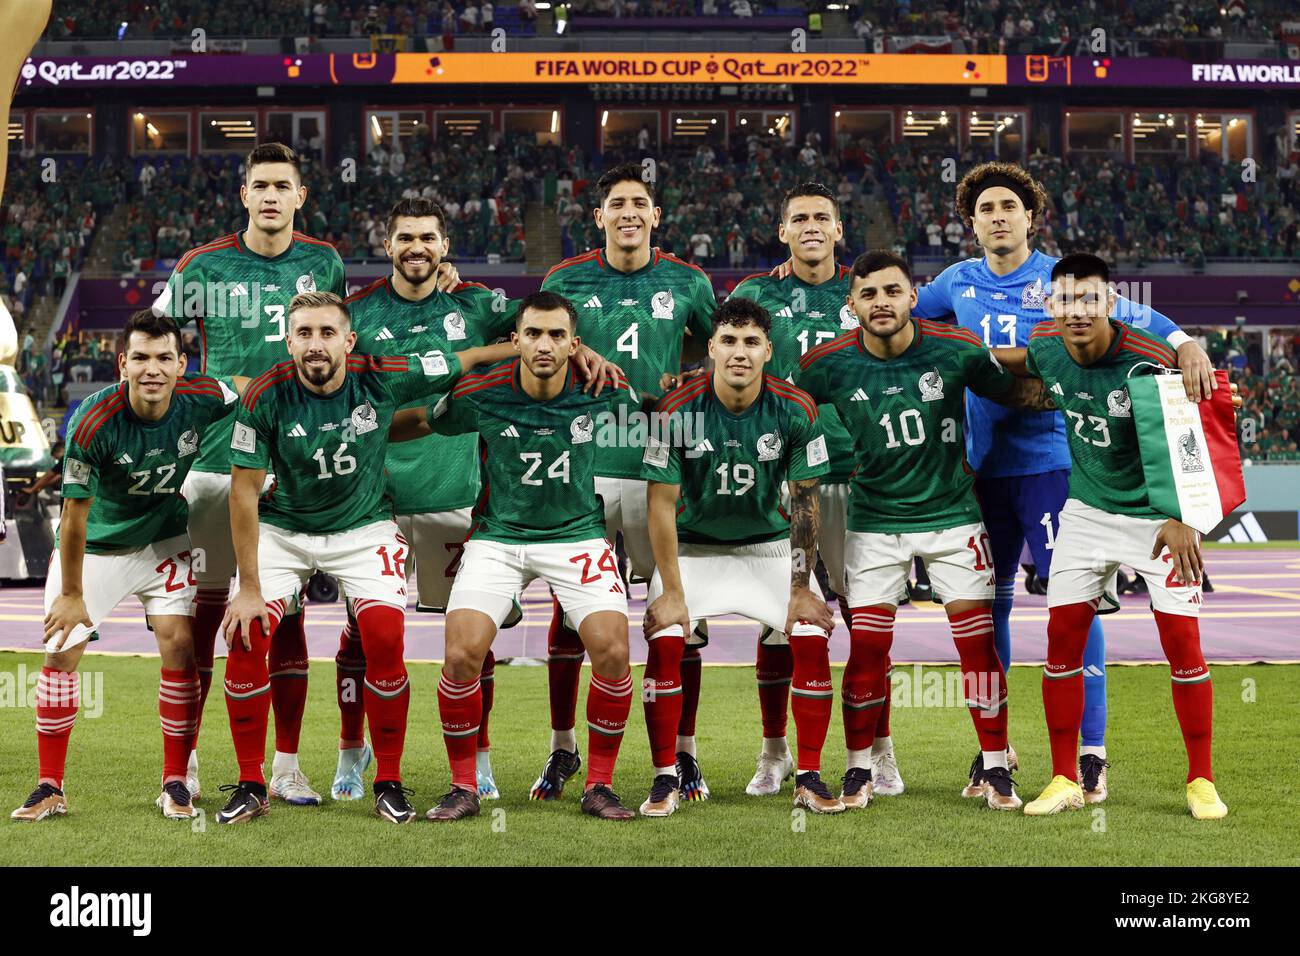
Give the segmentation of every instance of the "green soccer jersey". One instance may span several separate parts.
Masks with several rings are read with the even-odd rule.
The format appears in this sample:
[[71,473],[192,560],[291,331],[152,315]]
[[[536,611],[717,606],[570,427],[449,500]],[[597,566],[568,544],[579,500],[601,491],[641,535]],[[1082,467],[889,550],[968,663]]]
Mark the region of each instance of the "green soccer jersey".
[[384,461],[392,416],[399,406],[449,390],[460,377],[460,361],[443,353],[430,351],[427,355],[379,357],[353,353],[347,357],[347,373],[341,388],[324,397],[308,390],[301,382],[292,362],[282,362],[249,384],[240,405],[231,440],[231,465],[274,472],[275,485],[259,504],[260,520],[284,530],[309,534],[341,533],[394,515],[386,487]]
[[752,405],[739,415],[728,411],[717,397],[712,375],[691,381],[663,397],[656,409],[658,435],[650,435],[640,475],[649,481],[681,486],[677,524],[679,542],[741,545],[789,538],[789,516],[781,506],[781,483],[822,477],[830,472],[826,442],[813,399],[781,377],[765,374],[762,389]]
[[1072,466],[1069,482],[1069,496],[1108,513],[1153,518],[1164,517],[1149,504],[1126,380],[1138,365],[1177,366],[1176,354],[1165,341],[1127,323],[1110,322],[1115,337],[1105,355],[1090,365],[1081,366],[1069,355],[1054,322],[1039,323],[1031,332],[1026,364],[1030,373],[1042,380],[1065,419]]
[[[687,330],[704,341],[709,337],[716,301],[709,278],[701,269],[655,248],[646,267],[625,274],[610,267],[600,249],[561,262],[547,274],[541,289],[561,294],[572,302],[578,313],[577,334],[582,342],[623,369],[633,390],[640,394],[659,394],[662,374],[680,372],[682,341]],[[621,440],[597,451],[597,474],[604,477],[637,478],[644,446],[632,435],[624,435]]]
[[598,399],[582,391],[569,367],[563,391],[548,401],[538,401],[523,391],[519,381],[519,359],[480,375],[467,376],[452,393],[430,407],[427,418],[432,429],[439,434],[478,433],[483,490],[474,511],[472,538],[505,543],[568,542],[605,538],[604,510],[595,492],[596,460],[599,443],[616,430],[596,422],[617,405],[636,406],[636,393],[625,387],[604,390]]
[[851,480],[848,531],[892,534],[942,530],[980,521],[980,511],[973,490],[974,476],[965,459],[964,428],[965,388],[990,399],[1005,395],[1015,381],[972,332],[941,323],[913,319],[914,341],[903,354],[887,361],[873,356],[862,343],[863,331],[849,332],[803,355],[795,383],[820,403],[834,404],[854,440],[856,469]]
[[83,400],[69,423],[62,487],[63,498],[93,498],[88,517],[86,552],[96,554],[136,548],[187,533],[188,508],[179,490],[195,462],[205,433],[218,427],[235,413],[238,397],[226,383],[203,375],[179,379],[168,412],[157,422],[142,421],[131,411],[126,383],[105,388]]
[[[395,291],[389,278],[382,278],[348,298],[359,349],[374,355],[423,355],[432,352],[447,352],[489,344],[513,331],[517,301],[508,300],[477,283],[463,283],[450,293],[435,292],[420,301],[406,300]],[[397,515],[416,514],[453,510],[474,505],[480,486],[473,436],[451,436],[436,435],[389,445],[386,460],[390,490]]]
[[[173,317],[181,326],[193,321],[199,332],[203,373],[219,377],[237,375],[256,377],[287,358],[287,311],[294,294],[311,291],[327,291],[346,296],[344,264],[331,244],[294,231],[288,250],[272,258],[249,251],[241,233],[234,233],[193,249],[180,259],[152,310]],[[229,473],[230,418],[222,426],[208,430],[195,467],[198,471]]]
[[[795,374],[800,357],[813,348],[860,326],[857,317],[846,301],[851,281],[851,267],[840,265],[834,278],[817,285],[810,285],[792,274],[783,280],[764,274],[747,277],[732,291],[731,296],[749,298],[764,306],[771,315],[773,356],[766,369],[771,373],[789,379]],[[844,483],[849,481],[854,466],[854,455],[852,439],[833,405],[826,404],[819,409],[819,422],[825,434],[831,469],[822,483]]]

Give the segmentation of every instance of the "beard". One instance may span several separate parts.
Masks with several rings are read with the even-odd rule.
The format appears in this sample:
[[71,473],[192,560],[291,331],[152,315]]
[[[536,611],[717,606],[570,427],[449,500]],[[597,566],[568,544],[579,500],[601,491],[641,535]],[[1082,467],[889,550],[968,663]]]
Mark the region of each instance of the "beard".
[[303,365],[301,371],[304,378],[307,382],[318,387],[322,386],[332,379],[342,363],[335,361],[328,361],[324,366],[315,365],[311,366]]
[[910,322],[910,316],[899,317],[895,315],[891,326],[883,328],[877,325],[873,325],[873,320],[869,319],[865,322],[859,321],[866,333],[880,339],[888,339],[899,333]]
[[408,282],[417,286],[430,279],[435,273],[439,264],[430,259],[427,265],[423,267],[424,271],[422,275],[418,274],[416,270],[422,268],[418,266],[410,266],[399,258],[395,263],[395,267],[400,275]]

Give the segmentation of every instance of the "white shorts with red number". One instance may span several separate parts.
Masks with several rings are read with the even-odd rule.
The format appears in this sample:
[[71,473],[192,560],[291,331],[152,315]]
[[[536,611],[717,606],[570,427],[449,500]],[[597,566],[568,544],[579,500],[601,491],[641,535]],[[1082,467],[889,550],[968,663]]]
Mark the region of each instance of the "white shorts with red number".
[[294,599],[316,570],[336,578],[341,590],[352,600],[371,600],[406,609],[406,565],[409,544],[393,520],[382,520],[349,531],[330,534],[311,534],[289,531],[262,523],[259,530],[258,560],[261,590],[267,601]]
[[447,612],[468,608],[487,614],[500,628],[529,584],[539,578],[549,585],[576,630],[588,615],[600,611],[616,611],[627,616],[627,598],[612,547],[604,538],[568,543],[509,544],[472,539],[466,544],[448,602]]
[[[186,501],[188,509],[188,534],[193,546],[193,573],[199,589],[227,589],[237,569],[236,555],[233,548],[229,507],[231,477],[230,473],[216,473],[191,470],[181,488],[181,495]],[[261,492],[266,493],[275,480],[268,473]]]
[[987,534],[982,523],[978,522],[945,530],[896,534],[847,532],[845,557],[849,605],[853,608],[881,604],[897,605],[904,596],[914,557],[919,556],[924,562],[935,593],[945,602],[965,600],[990,601],[994,598],[994,575]]
[[[82,573],[84,603],[93,627],[75,626],[60,650],[66,651],[88,640],[119,603],[132,594],[140,599],[148,616],[194,616],[195,581],[191,573],[191,551],[188,535],[181,535],[139,548],[106,554],[85,554]],[[44,608],[47,613],[62,590],[60,555],[54,551],[45,583]],[[46,642],[46,651],[54,652],[54,639]]]
[[419,605],[423,609],[442,611],[446,606],[471,524],[472,508],[467,507],[455,510],[397,516],[398,527],[410,545],[407,567],[408,581],[413,572],[415,578]]
[[1158,611],[1198,618],[1202,603],[1202,591],[1200,585],[1184,586],[1174,573],[1171,555],[1167,549],[1156,559],[1151,558],[1156,535],[1166,520],[1109,514],[1071,497],[1059,513],[1059,529],[1056,535],[1047,595],[1048,607],[1089,602],[1104,596],[1120,565],[1128,565],[1141,574],[1147,584],[1151,605]]
[[647,481],[639,479],[599,477],[595,477],[595,491],[603,499],[607,536],[612,542],[617,532],[622,532],[631,575],[649,581],[654,569],[653,551],[650,543],[648,525]]
[[[788,644],[785,627],[789,604],[791,569],[791,555],[789,538],[778,541],[743,545],[727,545],[679,543],[678,564],[692,631],[686,642],[694,647],[707,644],[707,635],[698,634],[696,626],[700,620],[727,615],[739,615],[766,626],[764,644]],[[657,569],[649,585],[647,607],[663,593],[662,580]],[[681,636],[681,625],[671,625],[649,636],[651,640],[664,635]],[[827,636],[825,632],[811,625],[796,625],[795,633]],[[810,589],[820,597],[821,593],[815,577],[810,575]]]

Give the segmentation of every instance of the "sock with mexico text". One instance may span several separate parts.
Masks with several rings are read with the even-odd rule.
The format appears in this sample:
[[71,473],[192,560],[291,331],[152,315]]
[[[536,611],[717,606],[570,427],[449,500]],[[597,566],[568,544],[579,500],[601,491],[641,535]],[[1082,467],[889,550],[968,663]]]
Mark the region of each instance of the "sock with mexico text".
[[785,738],[787,731],[787,717],[790,704],[789,698],[794,666],[794,660],[790,644],[765,644],[760,636],[757,651],[755,668],[764,739]]
[[1187,750],[1189,766],[1187,781],[1200,777],[1213,781],[1212,760],[1213,687],[1200,645],[1198,618],[1154,611],[1162,647],[1170,664],[1174,707]]
[[161,671],[159,689],[159,713],[163,739],[163,783],[173,780],[185,781],[189,757],[197,731],[200,695],[198,668],[170,669],[163,667]]
[[662,634],[649,640],[644,680],[643,699],[646,723],[653,767],[666,768],[675,766],[675,752],[676,735],[681,716],[682,698],[681,661],[685,646],[685,638],[675,634]]
[[194,618],[191,624],[200,691],[198,710],[198,725],[195,732],[195,741],[197,745],[198,730],[201,726],[202,716],[212,681],[217,633],[225,612],[229,589],[200,589],[196,593]]
[[850,753],[850,766],[870,767],[865,761],[875,738],[881,710],[889,696],[886,675],[892,643],[896,608],[879,605],[851,608],[850,652],[844,673],[841,697],[847,749]]
[[438,687],[438,705],[445,745],[448,753],[453,787],[477,792],[476,761],[476,745],[482,711],[482,692],[479,678],[462,683],[451,680],[446,674],[445,666]]
[[1006,678],[997,655],[991,609],[984,607],[947,615],[959,658],[966,703],[976,730],[982,752],[994,753],[1006,750],[1008,717]]
[[490,751],[489,718],[494,702],[495,680],[495,668],[496,660],[493,652],[489,650],[486,656],[480,674],[480,681],[482,697],[482,715],[476,745],[478,751]]
[[402,756],[407,727],[410,697],[408,677],[404,662],[404,608],[377,601],[358,599],[353,603],[366,659],[364,682],[365,711],[376,761],[375,780],[380,781],[400,781]]
[[301,610],[297,613],[286,615],[274,629],[270,640],[269,671],[271,700],[275,726],[275,751],[286,754],[297,754],[308,688],[308,657],[305,627],[305,612]]
[[588,744],[589,748],[586,788],[601,784],[609,785],[612,781],[612,775],[631,708],[632,680],[630,669],[620,677],[612,678],[596,674],[593,668],[587,699]]
[[361,748],[364,744],[365,707],[362,689],[363,676],[366,669],[366,659],[359,630],[354,616],[350,614],[340,635],[339,649],[336,655],[336,688],[340,719],[340,749],[350,749]]
[[1077,748],[1084,706],[1083,658],[1089,627],[1096,611],[1095,601],[1056,606],[1049,609],[1047,660],[1042,681],[1044,708],[1049,733],[1053,776],[1060,775],[1077,782],[1078,776]]
[[75,724],[80,705],[80,675],[76,672],[63,671],[43,665],[37,682],[36,705],[36,723],[39,765],[38,780],[52,781],[62,790],[70,734]]
[[793,668],[791,699],[797,738],[798,772],[820,771],[820,760],[829,726],[833,704],[833,690],[830,671],[828,638],[821,634],[796,634],[790,636]]
[[[270,635],[262,630],[261,620],[256,619],[250,624],[248,636],[250,649],[244,649],[242,635],[237,633],[230,647],[225,672],[225,693],[232,738],[238,764],[240,781],[265,785],[263,769],[270,705],[270,684],[267,660],[270,642]],[[282,617],[285,603],[281,598],[266,604],[272,632]]]
[[548,633],[548,656],[547,660],[551,726],[554,731],[570,731],[575,727],[577,702],[582,665],[585,655],[585,648],[577,632],[564,624],[564,613],[557,599],[552,596],[553,614]]

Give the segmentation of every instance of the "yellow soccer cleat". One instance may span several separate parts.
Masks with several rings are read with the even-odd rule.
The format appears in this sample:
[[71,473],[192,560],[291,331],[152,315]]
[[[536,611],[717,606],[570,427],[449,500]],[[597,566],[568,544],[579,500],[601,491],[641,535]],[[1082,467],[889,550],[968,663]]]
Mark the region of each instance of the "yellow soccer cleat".
[[1219,797],[1214,782],[1202,777],[1197,777],[1186,785],[1187,802],[1192,815],[1196,820],[1206,820],[1221,819],[1227,815],[1228,809]]
[[1080,809],[1085,804],[1081,785],[1061,775],[1056,775],[1038,798],[1024,805],[1023,810],[1026,815],[1051,815],[1066,809]]

